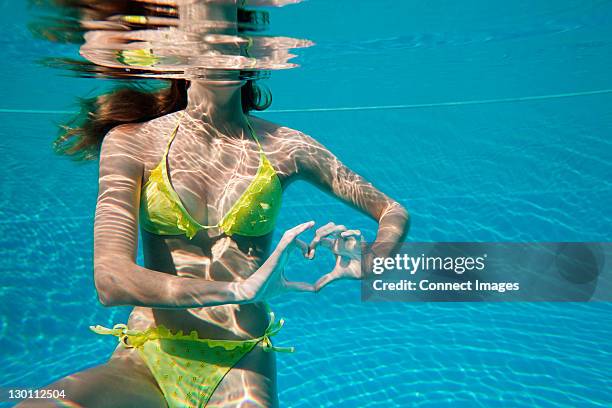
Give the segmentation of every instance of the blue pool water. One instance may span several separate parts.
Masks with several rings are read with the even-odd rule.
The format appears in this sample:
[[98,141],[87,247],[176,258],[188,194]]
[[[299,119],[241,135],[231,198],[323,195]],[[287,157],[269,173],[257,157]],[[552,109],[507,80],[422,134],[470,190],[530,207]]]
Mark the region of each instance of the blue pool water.
[[[272,11],[272,33],[312,39],[318,45],[299,52],[300,69],[274,73],[269,83],[275,97],[272,111],[261,115],[314,136],[353,169],[406,206],[412,214],[411,241],[610,241],[612,228],[612,77],[612,1],[577,0],[490,2],[485,0],[409,2],[389,1],[312,0],[302,4]],[[278,356],[280,402],[283,407],[428,407],[449,406],[612,407],[612,305],[608,303],[528,304],[361,304],[358,283],[344,281],[318,294],[277,299],[273,308],[288,320],[276,343],[296,346],[296,354]],[[126,320],[129,308],[102,308],[97,302],[92,279],[92,219],[97,189],[96,164],[76,164],[53,155],[50,148],[57,124],[66,115],[44,113],[48,110],[70,110],[74,99],[100,86],[99,81],[67,78],[33,64],[37,58],[52,53],[74,56],[77,49],[33,40],[24,25],[30,17],[26,1],[0,0],[0,48],[3,54],[0,111],[0,181],[0,386],[35,387],[104,361],[116,344],[87,330],[90,324],[108,325]],[[322,224],[330,220],[359,228],[372,240],[376,224],[307,184],[295,184],[287,190],[277,233],[311,218]],[[317,270],[302,271],[297,263],[290,273],[315,276]]]

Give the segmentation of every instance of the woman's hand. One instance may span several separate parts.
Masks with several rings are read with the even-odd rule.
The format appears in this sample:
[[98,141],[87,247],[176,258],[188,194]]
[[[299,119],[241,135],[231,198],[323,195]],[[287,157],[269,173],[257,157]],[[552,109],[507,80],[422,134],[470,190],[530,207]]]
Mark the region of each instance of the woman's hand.
[[361,252],[363,239],[359,230],[348,230],[345,226],[329,223],[317,230],[314,238],[309,246],[308,257],[313,260],[317,246],[322,246],[332,251],[336,258],[334,269],[320,278],[315,285],[315,290],[318,291],[335,280],[346,279],[362,279]]
[[241,283],[238,289],[240,298],[246,303],[265,301],[281,294],[294,291],[305,292],[315,292],[314,285],[304,282],[288,281],[284,275],[284,268],[287,262],[288,257],[295,249],[299,249],[307,259],[309,245],[298,239],[298,235],[314,226],[314,221],[310,221],[299,225],[285,232],[277,246],[268,258],[254,274]]

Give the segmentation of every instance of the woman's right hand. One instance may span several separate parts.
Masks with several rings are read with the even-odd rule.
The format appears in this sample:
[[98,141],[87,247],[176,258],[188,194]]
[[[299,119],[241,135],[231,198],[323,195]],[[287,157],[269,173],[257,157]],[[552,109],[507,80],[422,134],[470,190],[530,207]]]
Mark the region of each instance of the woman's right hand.
[[296,291],[301,292],[315,292],[314,285],[304,282],[297,282],[287,280],[284,274],[284,268],[291,253],[296,249],[300,250],[304,258],[308,259],[308,244],[298,238],[300,234],[314,226],[314,220],[300,225],[286,231],[276,247],[269,257],[261,266],[257,271],[238,286],[239,297],[246,303],[265,301],[271,298],[284,293]]

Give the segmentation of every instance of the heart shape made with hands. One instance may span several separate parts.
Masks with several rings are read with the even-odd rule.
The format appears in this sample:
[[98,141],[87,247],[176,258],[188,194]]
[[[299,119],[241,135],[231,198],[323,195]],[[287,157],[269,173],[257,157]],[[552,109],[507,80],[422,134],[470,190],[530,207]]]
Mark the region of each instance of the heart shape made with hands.
[[314,260],[319,248],[330,251],[334,255],[335,263],[331,271],[324,274],[318,279],[314,285],[314,290],[318,291],[332,282],[341,279],[359,279],[362,277],[361,266],[361,255],[363,239],[360,231],[355,229],[349,229],[343,225],[337,225],[330,221],[329,223],[317,229],[314,237],[308,245],[297,237],[295,241],[296,246],[301,250],[303,256],[309,260]]
[[[251,301],[265,301],[271,298],[287,292],[297,291],[302,292],[316,292],[332,282],[341,279],[361,279],[361,245],[363,241],[361,234],[358,230],[348,230],[345,226],[329,223],[316,230],[315,236],[309,244],[297,237],[314,226],[314,220],[296,226],[286,231],[274,250],[258,270],[245,281],[242,286],[244,292],[242,297]],[[331,251],[335,257],[335,264],[331,271],[324,274],[313,284],[307,282],[291,281],[286,278],[284,271],[291,253],[298,249],[306,260],[313,260],[320,247]]]

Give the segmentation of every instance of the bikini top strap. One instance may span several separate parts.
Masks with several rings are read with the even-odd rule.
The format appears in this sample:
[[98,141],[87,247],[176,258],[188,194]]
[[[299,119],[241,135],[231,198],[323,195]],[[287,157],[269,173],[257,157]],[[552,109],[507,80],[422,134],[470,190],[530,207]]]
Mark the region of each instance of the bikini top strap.
[[168,141],[167,144],[164,154],[164,158],[166,158],[168,154],[171,144],[177,135],[180,124],[184,116],[185,112],[183,110],[180,115]]
[[248,37],[247,39],[247,43],[245,49],[245,56],[249,58],[251,58],[250,51],[252,47],[254,42],[252,37]]
[[256,142],[259,148],[260,152],[260,153],[265,155],[262,147],[258,138],[257,137],[256,133],[253,128],[250,122],[246,116],[245,117],[249,131],[250,132],[252,137]]

